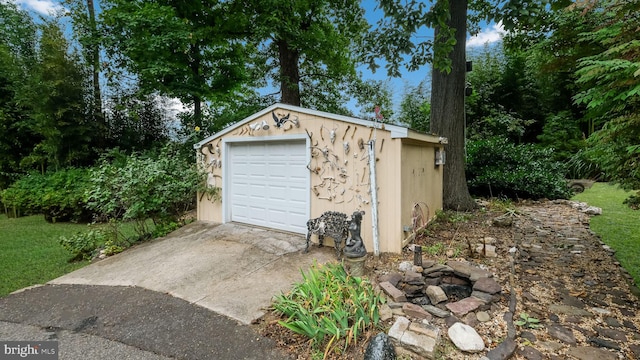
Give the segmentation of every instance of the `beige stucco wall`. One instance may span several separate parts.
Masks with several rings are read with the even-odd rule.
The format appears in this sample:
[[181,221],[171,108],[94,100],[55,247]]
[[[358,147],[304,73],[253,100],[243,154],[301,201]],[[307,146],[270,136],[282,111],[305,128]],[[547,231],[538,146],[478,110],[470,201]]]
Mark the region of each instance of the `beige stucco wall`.
[[[408,142],[398,138],[392,139],[389,130],[376,129],[301,112],[276,110],[279,117],[289,114],[289,118],[298,120],[299,128],[287,122],[282,129],[275,128],[271,112],[266,114],[209,142],[213,155],[205,146],[199,156],[200,163],[213,173],[216,186],[223,186],[223,171],[228,164],[222,163],[222,168],[208,165],[224,159],[226,142],[249,137],[259,140],[280,139],[284,136],[304,134],[310,147],[310,217],[317,217],[326,211],[338,211],[350,215],[357,210],[364,210],[366,214],[363,219],[361,235],[369,252],[373,252],[372,214],[367,141],[375,138],[376,168],[377,178],[380,252],[400,252],[402,241],[408,234],[402,232],[402,225],[411,225],[411,210],[415,202],[427,203],[431,217],[441,206],[441,167],[434,167],[434,145],[425,148],[422,141]],[[198,200],[198,219],[219,222],[224,220],[222,203],[204,196]],[[249,125],[264,121],[270,126],[268,130],[250,130]],[[326,240],[327,245],[332,244],[331,240]],[[345,151],[345,143],[350,147]],[[315,234],[311,240],[317,241]],[[332,131],[335,135],[332,141]]]
[[[436,211],[442,209],[442,179],[443,165],[435,166],[435,151],[441,147],[436,144],[430,144],[426,147],[424,143],[416,143],[409,140],[405,140],[402,149],[402,160],[403,165],[401,171],[402,194],[401,197],[401,213],[402,225],[413,225],[414,207],[424,218],[425,222],[434,217]],[[404,238],[411,233],[404,232]]]

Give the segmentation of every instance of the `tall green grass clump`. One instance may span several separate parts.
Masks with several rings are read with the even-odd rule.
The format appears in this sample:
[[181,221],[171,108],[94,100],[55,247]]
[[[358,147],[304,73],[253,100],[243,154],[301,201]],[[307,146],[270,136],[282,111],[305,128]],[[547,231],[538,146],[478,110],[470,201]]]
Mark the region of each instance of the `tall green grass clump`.
[[365,331],[375,328],[379,321],[379,307],[382,302],[382,298],[376,294],[371,283],[363,278],[348,275],[341,264],[332,263],[324,265],[314,265],[307,273],[303,273],[303,281],[294,285],[293,289],[288,293],[276,296],[274,300],[274,307],[277,313],[286,318],[278,323],[293,332],[309,337],[312,347],[318,349],[324,346],[324,357],[331,351],[338,353],[346,350],[351,344],[356,344],[359,338]]

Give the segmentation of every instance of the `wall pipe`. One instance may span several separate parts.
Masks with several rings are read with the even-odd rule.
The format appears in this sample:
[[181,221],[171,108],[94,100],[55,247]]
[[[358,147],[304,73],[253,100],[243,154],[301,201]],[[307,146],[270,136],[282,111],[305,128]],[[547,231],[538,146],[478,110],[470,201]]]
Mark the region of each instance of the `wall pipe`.
[[375,163],[376,165],[375,146],[375,139],[373,139],[368,142],[369,147],[368,151],[369,155],[370,179],[371,203],[371,207],[373,232],[373,236],[374,256],[377,257],[380,255],[379,232],[378,227],[378,206],[377,193],[376,170]]

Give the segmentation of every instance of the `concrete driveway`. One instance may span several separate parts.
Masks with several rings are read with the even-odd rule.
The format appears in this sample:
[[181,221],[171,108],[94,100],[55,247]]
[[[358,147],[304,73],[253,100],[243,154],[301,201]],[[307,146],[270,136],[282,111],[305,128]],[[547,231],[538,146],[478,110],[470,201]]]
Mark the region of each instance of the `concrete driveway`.
[[291,288],[292,284],[302,279],[300,269],[307,270],[314,262],[323,263],[335,260],[335,252],[329,247],[320,248],[314,247],[306,254],[302,253],[305,243],[304,236],[236,224],[215,224],[204,222],[195,222],[180,229],[163,238],[137,246],[122,253],[97,262],[51,281],[50,284],[106,285],[111,286],[135,286],[172,295],[247,324],[263,315],[273,296]]

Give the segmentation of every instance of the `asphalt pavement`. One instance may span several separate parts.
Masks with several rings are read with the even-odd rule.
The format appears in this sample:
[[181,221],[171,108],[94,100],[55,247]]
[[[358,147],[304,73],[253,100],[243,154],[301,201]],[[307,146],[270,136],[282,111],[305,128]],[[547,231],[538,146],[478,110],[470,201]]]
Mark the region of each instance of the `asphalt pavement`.
[[288,359],[287,354],[278,350],[272,340],[262,337],[251,328],[227,317],[170,295],[135,287],[76,285],[44,285],[13,294],[0,299],[0,340],[33,341],[58,340],[59,359],[77,360],[146,359],[212,359],[231,360]]

